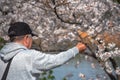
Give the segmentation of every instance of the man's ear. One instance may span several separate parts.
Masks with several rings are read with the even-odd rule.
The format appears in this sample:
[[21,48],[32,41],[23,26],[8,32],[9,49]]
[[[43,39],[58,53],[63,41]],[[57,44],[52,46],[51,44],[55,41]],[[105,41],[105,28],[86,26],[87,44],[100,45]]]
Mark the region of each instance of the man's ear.
[[27,47],[29,42],[28,41],[28,36],[26,34],[23,39],[23,44]]

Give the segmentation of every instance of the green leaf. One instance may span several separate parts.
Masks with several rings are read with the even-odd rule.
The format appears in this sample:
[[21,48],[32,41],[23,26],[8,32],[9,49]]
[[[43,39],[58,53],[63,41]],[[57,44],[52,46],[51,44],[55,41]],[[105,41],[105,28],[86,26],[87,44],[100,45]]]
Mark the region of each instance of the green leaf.
[[46,75],[47,74],[45,70],[42,74],[42,75]]
[[41,80],[47,80],[45,76],[44,78],[39,79]]
[[54,72],[51,70],[50,69],[49,74],[52,74]]
[[4,42],[5,40],[4,39],[0,37],[0,42]]
[[63,78],[63,80],[68,80],[65,78]]

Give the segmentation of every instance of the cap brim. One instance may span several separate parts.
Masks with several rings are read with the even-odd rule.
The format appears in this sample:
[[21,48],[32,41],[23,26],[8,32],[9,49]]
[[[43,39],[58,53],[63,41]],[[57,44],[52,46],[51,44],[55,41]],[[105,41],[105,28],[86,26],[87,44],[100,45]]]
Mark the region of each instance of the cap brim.
[[30,35],[38,37],[38,35],[33,33]]

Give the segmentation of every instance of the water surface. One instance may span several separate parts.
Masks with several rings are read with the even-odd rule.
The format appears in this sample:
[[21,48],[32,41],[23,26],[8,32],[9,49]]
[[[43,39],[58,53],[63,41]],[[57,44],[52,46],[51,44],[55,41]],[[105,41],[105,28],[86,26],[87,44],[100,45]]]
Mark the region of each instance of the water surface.
[[66,78],[68,80],[110,80],[108,76],[104,71],[97,61],[91,57],[90,57],[83,55],[77,55],[76,57],[70,60],[70,61],[63,65],[52,70],[54,71],[53,75],[55,76],[56,80],[63,80],[63,78]]

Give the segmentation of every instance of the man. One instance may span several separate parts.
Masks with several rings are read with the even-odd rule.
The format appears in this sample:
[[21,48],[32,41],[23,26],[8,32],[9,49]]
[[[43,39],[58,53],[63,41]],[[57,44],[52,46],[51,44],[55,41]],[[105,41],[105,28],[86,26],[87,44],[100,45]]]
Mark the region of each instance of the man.
[[86,46],[84,44],[80,43],[79,43],[74,47],[66,51],[62,52],[61,52],[58,54],[45,54],[39,51],[38,51],[31,49],[30,49],[32,45],[32,36],[35,36],[35,34],[33,34],[31,29],[30,29],[29,25],[23,22],[16,22],[12,24],[11,24],[9,29],[8,31],[8,35],[10,38],[11,42],[6,44],[1,50],[0,53],[0,58],[1,56],[0,63],[0,80],[1,80],[7,65],[10,60],[12,60],[8,73],[7,78],[6,80],[36,80],[38,79],[38,75],[44,71],[44,70],[48,70],[50,69],[58,66],[61,65],[77,54],[80,52],[78,51],[82,51],[86,49]]

